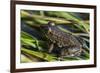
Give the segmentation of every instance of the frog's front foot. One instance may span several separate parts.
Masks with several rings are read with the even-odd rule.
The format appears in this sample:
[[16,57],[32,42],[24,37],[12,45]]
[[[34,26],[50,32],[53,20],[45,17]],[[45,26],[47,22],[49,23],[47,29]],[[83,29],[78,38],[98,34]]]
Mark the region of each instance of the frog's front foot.
[[51,53],[54,47],[54,44],[52,42],[49,46],[48,53]]

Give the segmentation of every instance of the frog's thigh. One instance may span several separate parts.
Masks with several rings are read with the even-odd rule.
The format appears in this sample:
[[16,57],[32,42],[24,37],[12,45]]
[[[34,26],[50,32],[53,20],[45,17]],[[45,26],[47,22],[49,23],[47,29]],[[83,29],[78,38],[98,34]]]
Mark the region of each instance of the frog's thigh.
[[61,54],[59,55],[63,56],[68,55],[68,49],[64,48],[61,50]]

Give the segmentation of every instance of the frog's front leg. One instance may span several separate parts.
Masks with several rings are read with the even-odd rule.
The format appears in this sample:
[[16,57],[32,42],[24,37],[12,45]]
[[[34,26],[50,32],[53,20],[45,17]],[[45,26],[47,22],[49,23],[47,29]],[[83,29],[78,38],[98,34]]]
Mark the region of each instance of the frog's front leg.
[[54,43],[50,43],[49,46],[48,52],[51,53],[54,47]]

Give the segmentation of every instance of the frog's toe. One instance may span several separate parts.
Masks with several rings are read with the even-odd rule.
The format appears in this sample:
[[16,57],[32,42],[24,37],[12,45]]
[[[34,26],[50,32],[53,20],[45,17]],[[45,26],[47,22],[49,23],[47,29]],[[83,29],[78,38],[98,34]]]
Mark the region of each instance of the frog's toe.
[[60,61],[64,61],[64,58],[62,57],[58,57],[58,59],[56,60]]

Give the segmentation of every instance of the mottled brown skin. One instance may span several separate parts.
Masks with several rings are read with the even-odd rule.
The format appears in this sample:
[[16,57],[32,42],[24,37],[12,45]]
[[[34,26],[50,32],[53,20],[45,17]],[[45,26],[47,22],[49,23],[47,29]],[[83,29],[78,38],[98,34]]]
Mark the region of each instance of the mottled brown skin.
[[69,33],[64,32],[62,31],[53,24],[55,23],[49,22],[49,24],[45,26],[42,27],[42,29],[45,29],[43,30],[47,32],[44,32],[44,34],[49,41],[50,43],[49,44],[49,48],[48,52],[51,53],[52,53],[52,52],[54,48],[54,46],[56,46],[61,49],[60,54],[59,56],[63,58],[63,57],[67,57],[80,56],[81,52],[81,47],[82,47],[80,43],[75,37],[75,36]]

